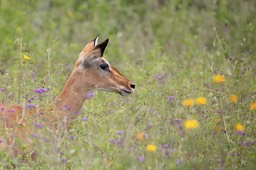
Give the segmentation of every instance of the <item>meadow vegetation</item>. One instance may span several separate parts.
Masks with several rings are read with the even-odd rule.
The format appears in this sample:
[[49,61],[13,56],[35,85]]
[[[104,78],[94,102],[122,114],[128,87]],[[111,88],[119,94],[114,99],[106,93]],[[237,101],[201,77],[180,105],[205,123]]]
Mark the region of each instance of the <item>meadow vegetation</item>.
[[58,0],[0,0],[0,102],[18,103],[26,106],[39,108],[48,106],[56,99],[74,66],[76,59],[86,43],[99,34],[100,41],[110,37],[110,41],[104,56],[125,75],[136,84],[136,91],[126,98],[112,93],[93,91],[84,104],[78,119],[72,122],[71,130],[53,136],[52,129],[36,121],[33,128],[40,128],[42,133],[34,137],[39,158],[35,161],[9,156],[6,151],[0,151],[0,169],[12,168],[25,169],[183,169],[256,169],[256,133],[255,129],[256,115],[256,18],[256,2],[252,0],[241,1],[237,0],[188,0],[184,1],[174,0],[141,1],[129,0],[120,1],[104,0],[68,1]]

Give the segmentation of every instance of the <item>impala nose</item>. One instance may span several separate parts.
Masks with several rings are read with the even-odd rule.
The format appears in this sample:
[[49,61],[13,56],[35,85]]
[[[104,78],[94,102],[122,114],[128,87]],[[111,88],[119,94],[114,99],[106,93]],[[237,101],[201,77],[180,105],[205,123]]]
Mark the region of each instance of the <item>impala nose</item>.
[[135,84],[133,83],[129,86],[133,89],[135,89]]

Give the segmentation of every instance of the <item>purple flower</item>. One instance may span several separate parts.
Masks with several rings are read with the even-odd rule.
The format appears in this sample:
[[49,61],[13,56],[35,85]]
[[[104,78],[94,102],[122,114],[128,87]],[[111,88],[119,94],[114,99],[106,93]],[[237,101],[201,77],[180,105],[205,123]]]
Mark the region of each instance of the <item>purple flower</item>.
[[54,147],[52,151],[54,151],[52,152],[56,154],[58,152],[58,148],[56,147]]
[[68,163],[68,160],[66,158],[62,158],[61,161],[61,162],[66,163]]
[[126,135],[126,132],[124,131],[119,131],[118,130],[117,135]]
[[40,129],[43,128],[43,124],[39,123],[37,123],[36,122],[35,127]]
[[35,73],[33,71],[31,74],[31,77],[34,77],[35,75]]
[[145,158],[143,156],[139,156],[141,157],[138,157],[138,162],[143,163],[145,162]]
[[74,140],[75,138],[75,136],[70,136],[70,139]]
[[181,120],[177,119],[176,118],[176,123],[179,124],[182,122]]
[[169,99],[171,103],[175,100],[175,96],[169,96]]
[[121,146],[122,142],[123,144],[123,139],[117,139],[119,140],[114,139],[111,139],[107,141],[111,143],[112,143],[118,146]]
[[162,147],[163,149],[167,149],[171,147],[167,144],[163,144]]
[[67,105],[64,105],[64,109],[69,110],[71,110],[71,107]]
[[13,93],[10,93],[8,96],[9,99],[12,99],[13,97]]
[[42,94],[47,92],[51,89],[49,88],[37,88],[39,89],[35,89],[34,92],[40,94]]
[[177,162],[178,165],[180,165],[184,163],[184,160],[183,159],[179,159]]
[[76,114],[79,115],[83,113],[81,111],[77,111]]
[[38,134],[34,133],[31,135],[36,138],[40,138],[42,137]]
[[0,107],[0,111],[3,111],[4,109],[4,107],[2,107],[1,109]]
[[165,79],[168,78],[169,74],[168,72],[167,72],[163,74],[159,74],[155,75],[155,79],[158,80],[158,81],[160,84],[164,84],[165,83]]
[[233,153],[232,156],[236,157],[241,155],[237,153]]
[[241,136],[247,135],[246,134],[246,132],[242,131],[237,131],[237,134]]
[[86,117],[82,118],[83,123],[84,122],[87,122],[88,121],[88,117]]
[[15,112],[15,109],[12,109],[8,110],[9,113],[11,113]]
[[34,99],[34,97],[33,97],[28,100],[29,104],[30,102],[31,104]]
[[0,144],[3,142],[2,138],[1,140],[0,138]]
[[6,88],[0,88],[0,92],[5,92],[6,90]]
[[245,141],[242,143],[244,147],[245,145],[246,147],[250,146],[251,143],[249,141]]
[[94,95],[95,94],[91,91],[87,94],[86,99],[89,99],[93,97]]
[[30,109],[37,107],[33,104],[31,103],[26,106]]

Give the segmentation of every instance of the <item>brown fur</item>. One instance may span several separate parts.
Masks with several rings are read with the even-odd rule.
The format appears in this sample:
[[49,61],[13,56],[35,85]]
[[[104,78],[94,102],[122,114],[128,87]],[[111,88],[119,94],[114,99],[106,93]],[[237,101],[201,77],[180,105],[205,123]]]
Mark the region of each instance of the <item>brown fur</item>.
[[[0,139],[3,141],[0,144],[0,150],[8,150],[11,155],[15,156],[18,154],[24,154],[22,148],[17,144],[16,140],[21,140],[29,147],[28,151],[32,153],[33,138],[31,137],[33,133],[40,133],[40,131],[33,127],[35,122],[39,120],[44,122],[44,126],[50,126],[55,129],[60,131],[62,128],[57,129],[62,125],[58,124],[64,119],[68,121],[76,118],[78,114],[76,114],[81,108],[89,91],[94,89],[105,90],[115,92],[123,95],[126,94],[124,91],[131,93],[133,92],[135,85],[111,65],[109,71],[100,70],[99,64],[103,61],[108,61],[102,57],[103,53],[108,41],[104,41],[105,44],[96,45],[97,36],[93,41],[89,42],[84,48],[81,53],[70,76],[56,102],[53,103],[52,106],[46,109],[27,109],[20,105],[16,105],[0,104],[0,129]],[[85,61],[91,64],[89,68],[84,68],[81,63]],[[66,105],[71,109],[64,109]]]

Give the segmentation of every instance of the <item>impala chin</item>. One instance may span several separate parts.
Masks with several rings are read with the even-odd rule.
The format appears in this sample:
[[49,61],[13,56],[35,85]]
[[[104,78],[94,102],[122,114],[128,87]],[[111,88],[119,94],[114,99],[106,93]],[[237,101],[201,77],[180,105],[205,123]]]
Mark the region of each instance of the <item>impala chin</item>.
[[132,90],[128,90],[122,89],[120,92],[121,95],[123,96],[127,96],[134,92],[133,88]]

